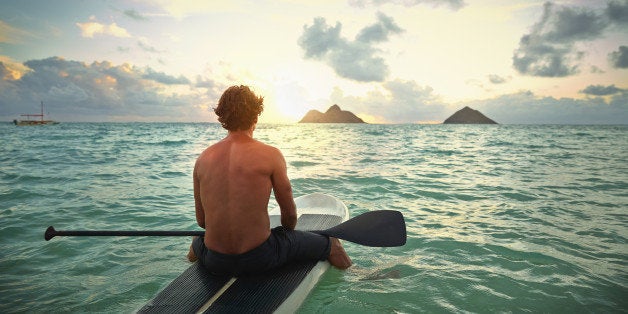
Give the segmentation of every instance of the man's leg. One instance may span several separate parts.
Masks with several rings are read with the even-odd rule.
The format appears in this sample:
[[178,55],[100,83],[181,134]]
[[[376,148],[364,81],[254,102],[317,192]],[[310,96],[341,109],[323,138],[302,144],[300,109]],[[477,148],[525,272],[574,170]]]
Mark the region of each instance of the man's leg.
[[287,230],[281,227],[277,227],[272,229],[271,239],[275,238],[278,242],[278,247],[283,247],[286,254],[278,264],[284,264],[287,262],[302,260],[328,260],[334,266],[340,269],[346,269],[352,265],[352,261],[346,253],[339,240],[335,238],[324,236],[311,232],[296,230]]
[[339,240],[336,238],[330,237],[331,244],[331,248],[328,260],[332,265],[340,269],[345,269],[349,268],[352,264],[350,257],[347,254]]

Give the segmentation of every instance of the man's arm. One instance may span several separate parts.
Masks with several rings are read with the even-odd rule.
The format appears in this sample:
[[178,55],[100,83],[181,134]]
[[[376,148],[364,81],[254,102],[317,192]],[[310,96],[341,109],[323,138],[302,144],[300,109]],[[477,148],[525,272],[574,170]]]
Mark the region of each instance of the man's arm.
[[199,226],[204,229],[205,227],[205,216],[204,209],[202,205],[200,193],[200,182],[198,178],[197,172],[198,160],[194,167],[193,176],[194,197],[195,203],[195,207],[196,219]]
[[287,175],[287,168],[285,160],[280,151],[276,149],[275,166],[271,179],[276,200],[279,205],[281,213],[281,223],[283,227],[292,230],[295,228],[297,220],[296,206],[293,197],[291,184]]

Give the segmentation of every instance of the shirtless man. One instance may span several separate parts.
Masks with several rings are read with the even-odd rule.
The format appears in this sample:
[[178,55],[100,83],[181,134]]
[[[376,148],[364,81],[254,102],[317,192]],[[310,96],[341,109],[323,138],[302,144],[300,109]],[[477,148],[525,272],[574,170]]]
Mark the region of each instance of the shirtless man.
[[[284,158],[278,149],[253,139],[257,119],[263,110],[263,97],[257,97],[247,86],[232,86],[224,92],[215,111],[222,126],[228,130],[228,135],[221,141],[207,148],[197,159],[193,175],[196,218],[200,227],[206,229],[204,238],[194,238],[187,257],[191,262],[198,258],[203,266],[213,273],[233,276],[260,273],[297,260],[328,260],[333,265],[341,269],[347,269],[352,263],[338,239],[330,238],[313,233],[294,230],[297,219],[296,208]],[[281,226],[271,230],[267,207],[272,189],[281,211]]]

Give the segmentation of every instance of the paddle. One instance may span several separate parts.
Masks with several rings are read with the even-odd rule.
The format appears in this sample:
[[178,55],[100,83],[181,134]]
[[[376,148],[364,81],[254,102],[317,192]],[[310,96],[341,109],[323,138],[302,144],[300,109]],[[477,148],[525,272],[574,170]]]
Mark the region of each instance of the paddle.
[[312,232],[345,240],[362,245],[376,247],[392,247],[405,245],[406,241],[406,227],[403,215],[399,211],[389,210],[378,210],[364,213],[335,226],[325,230],[315,230],[310,232]]
[[[365,213],[350,219],[340,224],[325,230],[317,230],[312,232],[345,240],[366,246],[381,247],[388,247],[401,246],[406,243],[406,231],[405,222],[402,214],[398,211],[386,210],[380,210]],[[205,231],[91,231],[67,231],[55,230],[53,226],[47,228],[44,237],[47,242],[55,236],[203,236]]]

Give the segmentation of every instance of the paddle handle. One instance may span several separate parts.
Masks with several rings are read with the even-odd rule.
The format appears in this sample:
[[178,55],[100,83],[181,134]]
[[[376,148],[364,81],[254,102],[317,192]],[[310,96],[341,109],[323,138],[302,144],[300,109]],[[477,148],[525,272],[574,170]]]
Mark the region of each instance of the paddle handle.
[[132,231],[82,231],[78,230],[68,231],[55,230],[53,226],[47,227],[44,237],[47,242],[55,236],[204,236],[205,231],[157,231],[153,230],[147,231],[138,230]]

